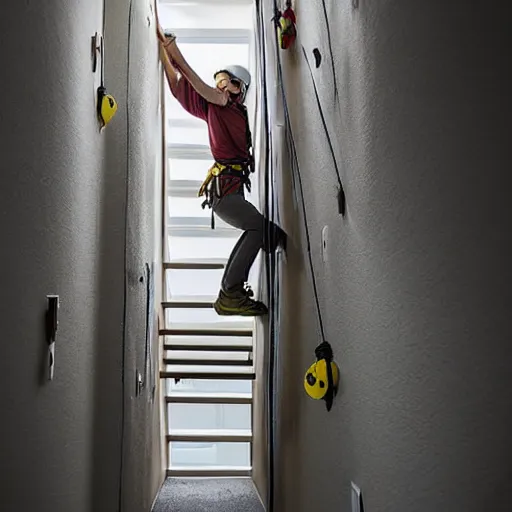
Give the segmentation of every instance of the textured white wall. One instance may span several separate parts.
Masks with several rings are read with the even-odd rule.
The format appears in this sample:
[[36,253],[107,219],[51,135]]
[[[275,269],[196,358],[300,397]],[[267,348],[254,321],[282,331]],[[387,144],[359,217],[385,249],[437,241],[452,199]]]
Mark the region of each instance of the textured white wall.
[[[279,493],[278,511],[349,510],[349,486],[352,479],[364,490],[366,510],[430,512],[434,510],[469,512],[510,509],[512,498],[509,484],[512,416],[509,405],[512,380],[508,365],[512,352],[508,314],[512,298],[508,284],[510,253],[510,211],[506,184],[510,166],[508,111],[510,85],[505,63],[506,16],[500,5],[368,0],[353,9],[351,2],[328,2],[339,96],[336,102],[322,4],[298,2],[300,45],[283,55],[288,95],[310,220],[313,256],[329,340],[342,368],[342,391],[331,413],[305,396],[302,387],[303,370],[312,362],[319,337],[305,254],[292,244],[285,270],[285,313],[290,321],[283,327]],[[330,133],[338,140],[335,148],[347,194],[348,212],[344,220],[337,212],[334,170],[300,43],[313,65],[313,48],[318,47],[324,59],[314,74]],[[329,262],[322,263],[320,236],[323,225],[330,226]],[[297,234],[298,221],[287,213],[289,230]]]
[[[95,91],[99,76],[92,74],[90,52],[92,33],[101,30],[102,2],[66,1],[50,3],[14,3],[4,10],[0,19],[0,51],[3,64],[0,100],[0,122],[3,153],[0,181],[0,231],[2,238],[0,264],[3,273],[0,304],[0,320],[2,328],[3,354],[0,359],[1,413],[0,461],[2,480],[0,495],[0,509],[7,512],[18,510],[71,510],[90,511],[95,447],[93,428],[96,324],[100,233],[100,204],[104,139],[99,133],[95,110]],[[46,295],[54,293],[61,297],[60,320],[56,351],[55,382],[45,382],[46,344],[44,326]]]
[[[2,512],[38,510],[45,511],[110,512],[118,509],[122,481],[123,511],[148,511],[163,476],[160,450],[158,397],[151,403],[149,388],[135,398],[135,369],[144,369],[146,284],[138,282],[146,262],[157,268],[155,300],[159,298],[161,178],[157,168],[159,139],[157,48],[150,3],[136,3],[132,13],[130,66],[128,70],[130,1],[122,0],[107,3],[105,78],[108,90],[117,98],[120,110],[104,132],[99,134],[95,108],[96,88],[99,84],[99,72],[93,75],[90,52],[92,34],[102,31],[102,3],[75,0],[42,5],[32,2],[17,3],[4,11],[0,20],[0,53],[4,63],[0,88],[0,129],[4,154],[0,179],[0,233],[3,239],[0,261],[3,272],[0,301],[0,319],[5,346],[0,362],[0,433],[0,508]],[[57,345],[55,382],[47,383],[44,379],[46,349],[44,315],[48,293],[57,293],[62,297]],[[121,466],[123,421],[125,457]],[[130,82],[129,111],[127,116],[128,78]]]

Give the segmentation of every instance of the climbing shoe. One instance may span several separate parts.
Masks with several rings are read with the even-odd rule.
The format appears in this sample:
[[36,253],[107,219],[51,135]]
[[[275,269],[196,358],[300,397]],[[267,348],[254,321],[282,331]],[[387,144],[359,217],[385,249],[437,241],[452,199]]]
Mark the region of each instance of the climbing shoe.
[[261,316],[268,313],[268,309],[262,302],[251,299],[244,286],[228,291],[221,290],[217,299],[214,304],[214,308],[218,315],[225,316]]

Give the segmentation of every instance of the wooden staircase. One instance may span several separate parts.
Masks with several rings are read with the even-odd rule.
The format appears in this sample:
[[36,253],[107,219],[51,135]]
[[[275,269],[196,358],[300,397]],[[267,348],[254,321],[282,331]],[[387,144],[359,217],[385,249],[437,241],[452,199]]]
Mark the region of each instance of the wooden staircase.
[[[214,297],[173,297],[162,303],[165,322],[160,332],[162,354],[160,377],[162,384],[166,426],[165,442],[167,443],[168,465],[167,475],[175,477],[251,477],[252,467],[252,385],[255,375],[253,352],[253,320],[202,322],[177,323],[172,321],[173,312],[180,310],[200,311],[213,308]],[[195,410],[198,417],[197,425],[201,423],[200,416],[215,409],[215,414],[225,417],[230,414],[242,412],[249,417],[245,428],[219,428],[205,430],[194,425],[189,428],[172,428],[173,420],[186,409]],[[222,446],[232,446],[236,451],[236,445],[248,448],[248,464],[241,466],[211,464],[217,455],[203,462],[201,453],[216,453]],[[164,264],[164,271],[207,271],[224,269],[227,260],[209,259],[172,261]],[[177,463],[173,460],[171,446],[179,446],[191,456],[185,462]],[[194,457],[198,458],[197,465],[193,465]],[[236,391],[237,386],[245,389]],[[249,407],[251,414],[246,414]]]

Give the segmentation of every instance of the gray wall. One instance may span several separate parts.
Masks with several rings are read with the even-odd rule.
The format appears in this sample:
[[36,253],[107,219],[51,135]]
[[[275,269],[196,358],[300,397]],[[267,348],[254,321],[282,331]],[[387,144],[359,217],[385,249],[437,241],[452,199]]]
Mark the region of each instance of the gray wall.
[[[148,511],[162,476],[158,431],[158,406],[151,402],[147,390],[132,400],[134,386],[131,353],[137,353],[137,366],[145,365],[139,356],[145,345],[145,283],[136,289],[131,283],[146,262],[160,265],[159,218],[161,211],[161,185],[155,171],[160,150],[155,136],[158,122],[157,61],[153,27],[140,20],[132,26],[132,37],[148,49],[144,80],[133,91],[130,104],[135,122],[129,128],[126,114],[129,2],[121,0],[107,2],[107,43],[106,72],[107,86],[119,102],[119,112],[104,132],[99,133],[95,110],[95,95],[100,73],[92,74],[90,53],[91,35],[102,30],[102,2],[70,0],[41,5],[37,3],[16,3],[3,11],[0,21],[1,59],[3,63],[0,102],[0,125],[3,154],[0,182],[0,232],[3,242],[0,259],[3,272],[0,313],[5,348],[0,362],[1,458],[0,510],[8,512],[22,510],[96,512],[118,510],[121,481],[128,483],[123,489],[132,504],[124,510]],[[44,333],[46,294],[59,293],[61,302],[54,383],[45,381],[46,344]],[[130,249],[125,260],[127,218],[129,229],[141,232],[139,237],[128,236]],[[135,460],[138,487],[129,486],[134,478],[125,477]],[[121,459],[124,418],[124,446],[132,445],[129,455]],[[131,81],[141,65],[135,53]],[[149,5],[136,8],[151,16]],[[125,264],[128,271],[125,313]],[[128,132],[133,148],[127,153]],[[160,293],[158,273],[155,300]],[[124,338],[125,329],[134,332]]]
[[[3,11],[0,23],[2,72],[0,109],[3,154],[0,191],[2,208],[0,216],[2,285],[1,317],[4,351],[0,364],[2,425],[1,450],[2,480],[0,502],[1,510],[90,510],[93,477],[94,431],[95,346],[98,334],[97,322],[100,257],[98,249],[101,237],[99,230],[104,139],[98,132],[94,106],[94,97],[97,77],[91,73],[90,36],[101,29],[101,2],[84,2],[62,0],[44,6],[40,3],[15,3]],[[44,318],[46,294],[57,293],[62,299],[54,383],[44,382],[43,367],[45,355]]]
[[[280,467],[277,511],[350,510],[349,486],[352,479],[364,490],[366,511],[391,512],[479,512],[511,509],[510,467],[512,414],[510,404],[512,346],[510,342],[510,211],[507,184],[511,166],[508,123],[510,83],[505,62],[505,14],[499,4],[386,1],[367,0],[354,10],[351,2],[328,2],[340,102],[336,102],[321,3],[298,2],[300,40],[313,63],[312,49],[318,46],[324,58],[319,69],[313,68],[330,131],[337,134],[335,147],[347,193],[348,213],[344,219],[337,214],[334,170],[313,93],[312,84],[300,46],[283,54],[288,97],[304,183],[311,230],[312,250],[328,338],[336,353],[342,372],[342,389],[332,412],[306,397],[302,386],[304,371],[314,359],[314,348],[320,341],[306,259],[299,234],[299,215],[288,202],[285,222],[294,239],[284,270],[284,315],[290,319],[282,327]],[[322,263],[320,236],[324,224],[331,228],[327,263]]]

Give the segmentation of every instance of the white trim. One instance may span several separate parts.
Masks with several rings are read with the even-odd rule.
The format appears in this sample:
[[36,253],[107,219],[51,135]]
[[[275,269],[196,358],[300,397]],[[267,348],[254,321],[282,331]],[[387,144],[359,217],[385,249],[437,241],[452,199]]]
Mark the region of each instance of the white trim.
[[252,442],[253,437],[250,430],[222,430],[218,431],[212,430],[171,430],[171,433],[166,436],[167,443],[178,442],[218,442],[241,443],[248,443]]
[[232,44],[249,45],[251,41],[252,35],[250,30],[246,29],[173,29],[170,28],[163,31],[169,31],[176,35],[178,43],[193,44]]
[[158,3],[164,5],[186,6],[190,6],[213,5],[251,5],[253,4],[254,0],[158,0]]
[[221,393],[217,394],[207,393],[185,393],[181,394],[177,394],[166,396],[166,404],[223,404],[246,405],[252,404],[252,395],[248,393]]
[[182,478],[191,477],[220,477],[218,478],[226,477],[249,478],[252,476],[252,469],[249,467],[245,468],[233,467],[197,467],[199,468],[189,467],[185,468],[175,467],[176,468],[167,469],[166,473],[167,477],[184,477]]

